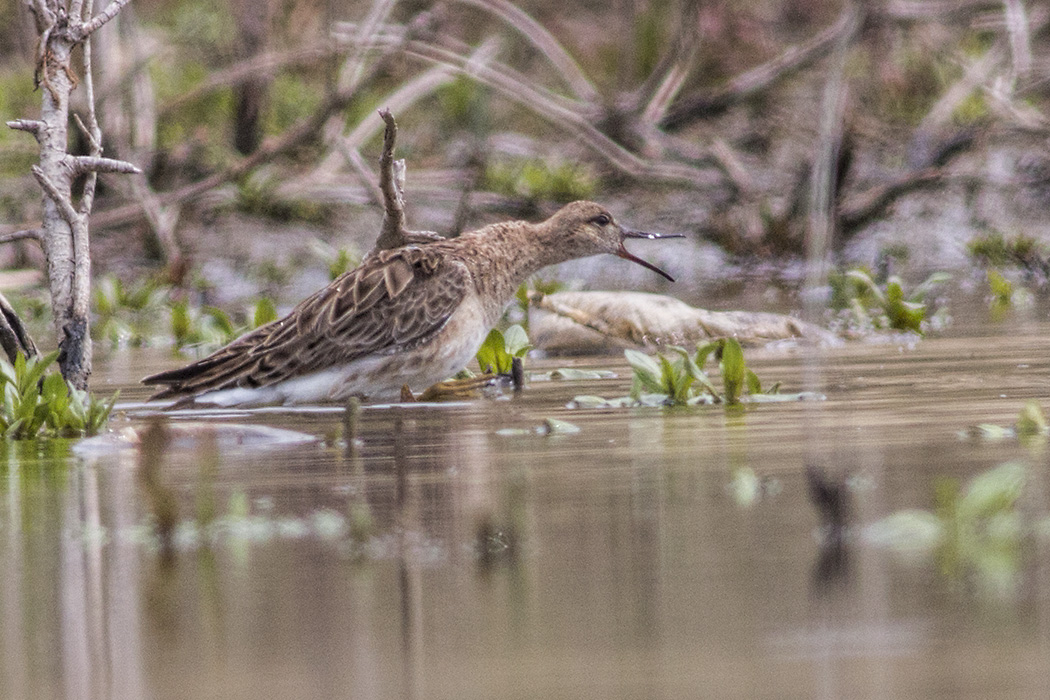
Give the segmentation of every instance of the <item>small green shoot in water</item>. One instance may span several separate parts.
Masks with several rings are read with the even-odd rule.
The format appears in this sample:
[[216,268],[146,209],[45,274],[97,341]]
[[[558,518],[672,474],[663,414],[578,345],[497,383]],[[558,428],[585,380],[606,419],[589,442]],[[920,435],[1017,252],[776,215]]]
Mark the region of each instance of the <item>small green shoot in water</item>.
[[[669,358],[661,354],[654,358],[635,350],[625,350],[626,359],[634,371],[631,398],[642,403],[656,402],[669,405],[687,405],[716,402],[730,404],[740,403],[745,387],[750,395],[762,394],[761,381],[746,365],[741,346],[735,338],[725,338],[700,345],[694,357],[683,348],[675,346],[669,347],[678,357]],[[718,357],[723,381],[723,391],[719,392],[702,368],[711,355]]]
[[14,365],[0,358],[0,384],[3,394],[3,401],[0,410],[0,431],[5,439],[23,440],[41,437],[74,437],[95,435],[105,427],[118,394],[114,394],[108,401],[95,399],[86,392],[71,388],[60,374],[54,373],[45,376],[46,369],[59,357],[57,350],[45,356],[27,359],[21,353],[17,356]]
[[525,331],[520,325],[514,325],[501,332],[497,329],[492,329],[476,355],[476,359],[482,372],[490,372],[496,374],[510,374],[514,358],[523,358],[532,347]]
[[1045,415],[1038,401],[1030,400],[1023,406],[1013,427],[1001,426],[989,423],[976,424],[958,433],[959,437],[965,439],[975,439],[987,442],[998,442],[1008,440],[1019,439],[1022,443],[1037,446],[1050,435],[1050,428]]
[[934,288],[950,280],[951,275],[941,272],[934,273],[910,292],[906,292],[902,279],[895,275],[889,276],[881,287],[866,270],[854,269],[832,278],[833,296],[832,305],[837,308],[850,308],[855,322],[861,326],[914,332],[921,335],[924,331],[923,324],[928,320],[926,298]]

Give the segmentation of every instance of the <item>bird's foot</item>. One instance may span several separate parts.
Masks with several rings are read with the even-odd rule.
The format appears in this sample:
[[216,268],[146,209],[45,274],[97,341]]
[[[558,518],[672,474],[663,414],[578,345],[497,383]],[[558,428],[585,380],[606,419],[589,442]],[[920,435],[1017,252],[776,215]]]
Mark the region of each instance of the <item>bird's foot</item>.
[[407,385],[403,385],[401,391],[401,402],[434,402],[466,400],[480,398],[483,394],[485,389],[496,386],[505,378],[498,375],[485,374],[461,379],[449,379],[433,385],[417,396],[413,394]]

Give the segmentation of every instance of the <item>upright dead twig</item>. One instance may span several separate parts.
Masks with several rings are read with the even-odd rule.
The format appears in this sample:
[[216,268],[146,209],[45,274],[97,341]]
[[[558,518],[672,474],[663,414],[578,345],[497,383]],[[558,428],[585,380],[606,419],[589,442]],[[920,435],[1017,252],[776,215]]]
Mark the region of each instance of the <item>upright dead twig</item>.
[[[76,388],[86,389],[91,369],[92,346],[89,333],[90,261],[88,219],[93,205],[98,172],[136,173],[140,170],[130,163],[102,157],[101,134],[94,107],[90,41],[91,34],[113,18],[129,0],[113,0],[98,14],[92,17],[92,3],[81,0],[37,0],[29,4],[40,38],[36,78],[42,93],[41,119],[21,119],[7,122],[8,127],[32,134],[40,146],[40,163],[31,169],[43,191],[43,218],[40,239],[47,261],[47,271],[59,351],[59,365],[64,377]],[[73,71],[73,51],[82,44],[87,113],[86,123],[76,114],[76,122],[89,146],[89,154],[76,156],[68,153],[69,98],[79,81]],[[72,190],[74,179],[85,176],[83,191],[75,205]]]
[[419,244],[441,239],[437,233],[418,231],[410,231],[405,228],[404,199],[404,191],[405,165],[403,160],[394,160],[394,150],[396,145],[397,129],[396,121],[388,109],[381,109],[379,114],[385,123],[384,142],[380,160],[379,186],[383,197],[384,215],[381,230],[372,253],[382,250],[395,248],[414,243]]

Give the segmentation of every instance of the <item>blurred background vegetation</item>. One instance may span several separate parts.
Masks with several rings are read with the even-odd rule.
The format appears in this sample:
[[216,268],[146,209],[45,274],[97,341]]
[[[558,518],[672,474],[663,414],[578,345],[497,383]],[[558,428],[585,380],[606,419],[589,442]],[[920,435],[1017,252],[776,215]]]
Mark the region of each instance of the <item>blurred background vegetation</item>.
[[[245,299],[266,295],[287,305],[353,264],[375,239],[382,211],[374,183],[382,127],[376,108],[390,107],[400,123],[399,155],[408,161],[407,199],[411,227],[454,234],[507,216],[540,218],[573,198],[599,198],[633,226],[686,233],[693,241],[694,261],[670,252],[684,284],[675,291],[691,301],[743,270],[792,279],[792,264],[804,255],[813,187],[828,187],[834,259],[879,269],[915,267],[915,275],[977,262],[966,247],[975,239],[1025,240],[1045,278],[1050,162],[1046,152],[1050,8],[1022,0],[754,0],[584,0],[568,4],[544,0],[362,1],[302,0],[135,0],[96,37],[96,89],[107,154],[143,167],[143,177],[103,177],[92,223],[96,275],[111,276],[100,293],[103,334],[140,338],[136,322],[115,320],[120,299],[145,300],[134,313],[150,317],[157,288],[170,302],[247,309]],[[0,114],[6,120],[39,114],[40,94],[33,91],[34,32],[22,0],[0,0]],[[40,194],[29,172],[37,147],[26,134],[4,129],[0,131],[0,234],[39,225]],[[30,240],[0,247],[0,263],[7,269],[40,268],[40,249]],[[835,157],[826,183],[812,174],[829,144]],[[20,311],[47,313],[26,294]],[[32,281],[24,275],[4,278],[7,289]],[[252,324],[252,311],[225,324]]]

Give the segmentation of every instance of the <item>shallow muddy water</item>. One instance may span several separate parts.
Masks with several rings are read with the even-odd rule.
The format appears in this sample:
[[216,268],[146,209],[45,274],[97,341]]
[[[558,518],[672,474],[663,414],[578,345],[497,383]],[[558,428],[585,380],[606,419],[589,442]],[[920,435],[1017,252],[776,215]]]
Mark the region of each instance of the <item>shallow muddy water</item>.
[[[1047,516],[1046,456],[1038,443],[962,440],[956,433],[978,423],[1011,424],[1029,398],[1050,406],[1050,324],[962,328],[911,346],[856,344],[834,350],[747,351],[748,363],[766,383],[822,392],[827,400],[756,405],[740,411],[716,406],[676,409],[567,409],[576,394],[625,395],[630,373],[622,358],[532,361],[533,372],[565,366],[612,369],[617,379],[533,382],[520,397],[437,406],[364,407],[354,425],[358,442],[346,445],[343,411],[331,409],[182,414],[167,417],[169,443],[152,463],[137,449],[101,448],[73,455],[62,442],[43,448],[7,445],[0,472],[0,694],[4,698],[915,698],[1042,698],[1050,685],[1050,558],[1042,536],[1022,536],[992,585],[947,569],[931,556],[902,557],[865,536],[869,526],[901,508],[931,508],[942,477],[964,480],[1010,459],[1024,462],[1028,479],[1019,505],[1022,525]],[[822,547],[820,520],[808,497],[807,464],[848,480],[852,510],[843,548]],[[146,396],[129,382],[174,360],[144,353],[115,355],[98,363],[96,389],[123,386],[128,403]],[[226,428],[230,424],[280,427],[318,438],[302,443]],[[571,422],[580,432],[558,435],[506,434],[507,429],[534,428],[550,418]],[[145,430],[153,419],[131,402],[112,427]],[[168,549],[157,536],[157,518],[172,525]]]

